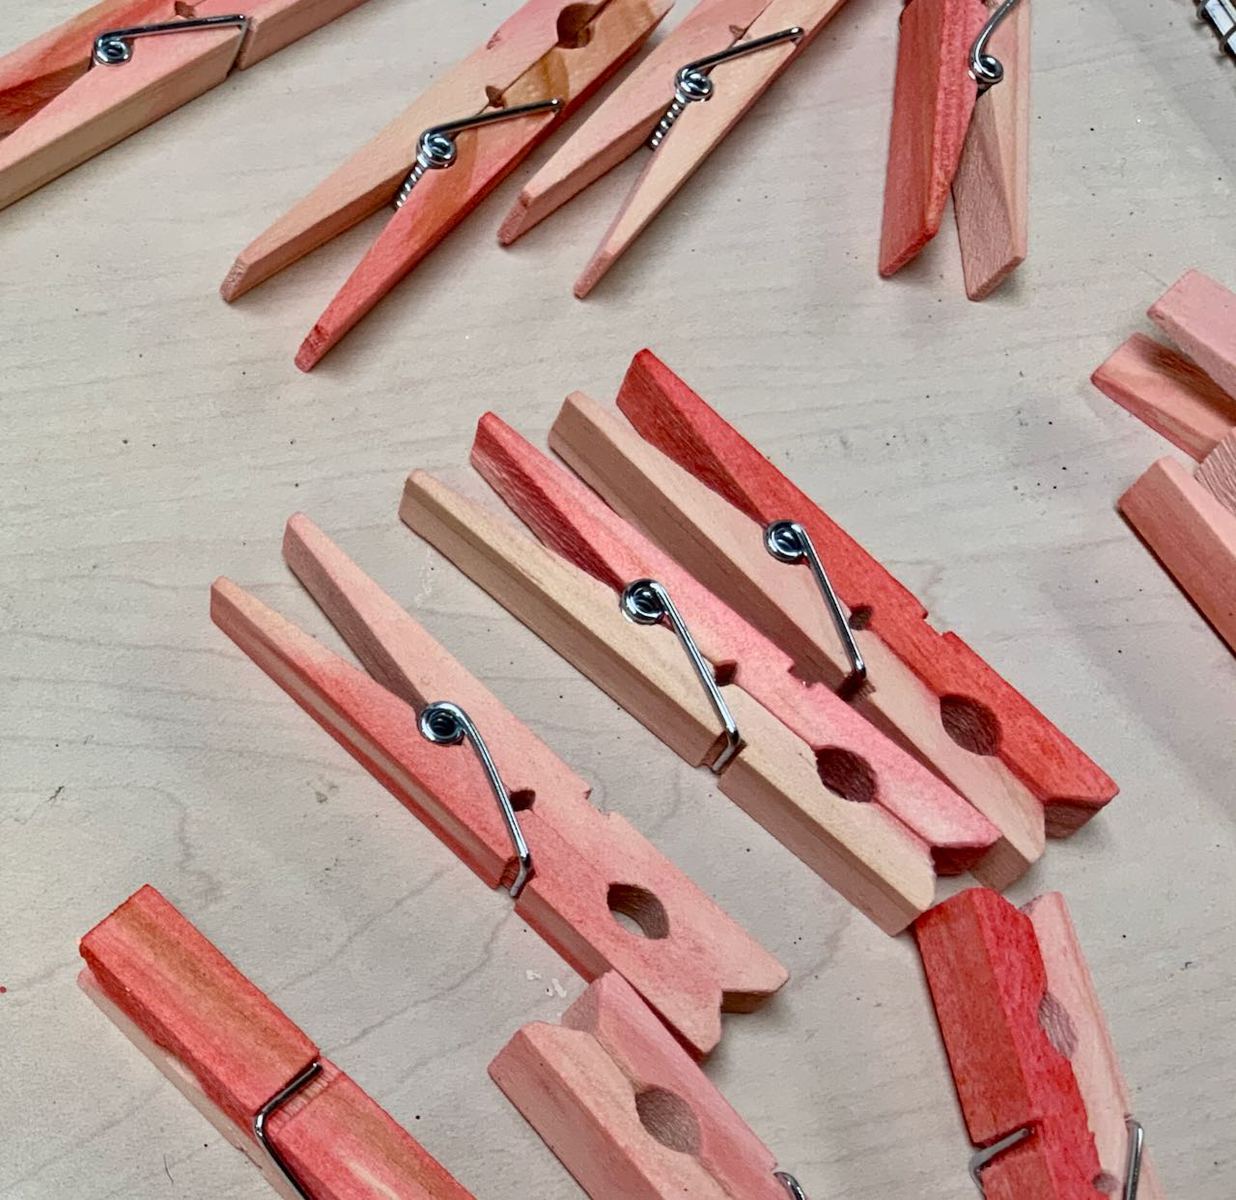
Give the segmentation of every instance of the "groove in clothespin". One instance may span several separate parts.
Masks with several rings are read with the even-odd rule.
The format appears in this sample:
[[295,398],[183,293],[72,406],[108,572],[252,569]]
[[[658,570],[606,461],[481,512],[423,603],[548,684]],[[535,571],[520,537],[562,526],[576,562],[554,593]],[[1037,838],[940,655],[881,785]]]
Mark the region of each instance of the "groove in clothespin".
[[[84,991],[231,1143],[249,1156],[275,1191],[287,1200],[308,1194],[315,1200],[470,1200],[470,1194],[341,1069],[322,1058],[319,1049],[156,890],[147,884],[80,940],[85,966],[78,979]],[[265,1141],[303,1191],[297,1192],[256,1136],[254,1121],[264,1109],[270,1112],[263,1124]],[[297,1079],[306,1078],[316,1063],[320,1069],[287,1101],[272,1110],[269,1103]]]
[[[0,135],[6,135],[0,145],[0,209],[18,200],[222,82],[232,70],[246,68],[357,6],[362,0],[256,0],[238,5],[235,0],[198,0],[197,4],[164,0],[106,0],[0,60]],[[132,40],[132,59],[117,65],[91,65],[96,36],[112,30],[235,14],[243,7],[244,26],[200,29]]]
[[[977,765],[1001,773],[1009,785],[1027,789],[1044,808],[1047,834],[1066,837],[1107,804],[1117,791],[1115,783],[1024,697],[953,633],[941,634],[930,625],[923,605],[833,520],[648,350],[637,355],[619,391],[618,406],[642,438],[760,525],[790,517],[802,523],[825,558],[836,589],[852,613],[852,624],[869,631],[922,682],[931,700],[931,727],[940,728]],[[818,639],[786,621],[777,600],[795,585],[779,578],[772,598],[763,588],[744,595],[749,580],[732,571],[716,572],[713,549],[702,550],[637,490],[606,498],[698,578],[793,656],[799,668],[827,669],[813,645],[826,648],[836,636],[825,627]],[[946,777],[1008,835],[1008,829],[959,778]],[[1015,802],[1027,822],[1042,827],[1042,819]],[[645,504],[647,512],[630,512],[634,504]],[[869,641],[864,653],[879,654]]]
[[1236,400],[1236,295],[1211,278],[1196,269],[1190,269],[1150,308],[1148,315],[1178,347],[1203,369],[1228,396]]
[[561,1025],[536,1022],[520,1029],[489,1066],[490,1075],[592,1200],[784,1200],[788,1192],[775,1175],[776,1159],[628,985],[614,974],[597,979],[563,1016]]
[[[305,517],[291,520],[284,543],[286,560],[374,677],[352,666],[226,579],[212,588],[212,618],[238,645],[492,888],[511,883],[516,867],[509,835],[480,761],[465,747],[434,746],[418,731],[417,712],[428,701],[449,697],[470,714],[511,793],[533,859],[534,873],[517,898],[515,910],[587,980],[613,968],[622,974],[698,1056],[709,1054],[721,1037],[721,1011],[750,1011],[778,990],[787,978],[784,968],[617,813],[601,813],[588,802],[589,787]],[[640,927],[643,937],[620,925],[618,915],[628,916]]]
[[[1025,1129],[1028,1135],[984,1165],[980,1186],[987,1200],[1108,1200],[1122,1194],[1128,1160],[1129,1099],[1096,995],[1061,896],[1045,895],[1021,912],[996,892],[973,888],[945,901],[915,922],[916,937],[969,1135],[975,1146],[988,1147]],[[1139,1200],[1162,1200],[1153,1171],[1143,1155]]]

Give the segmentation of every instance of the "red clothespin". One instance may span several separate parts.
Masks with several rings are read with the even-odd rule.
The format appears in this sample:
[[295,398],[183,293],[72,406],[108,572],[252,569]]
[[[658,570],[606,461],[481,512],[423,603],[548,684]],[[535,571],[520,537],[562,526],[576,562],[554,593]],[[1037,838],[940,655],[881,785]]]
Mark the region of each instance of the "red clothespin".
[[295,363],[307,372],[585,100],[631,57],[667,13],[674,0],[605,0],[589,6],[560,0],[528,0],[481,48],[443,78],[299,204],[242,251],[221,287],[224,300],[233,300],[386,205],[394,203],[397,210],[301,346]]
[[585,297],[766,90],[784,72],[838,10],[844,0],[701,0],[687,17],[609,97],[524,188],[498,235],[508,245],[644,146],[654,152],[575,287],[576,297]]
[[774,1156],[624,980],[609,973],[599,979],[564,1013],[561,1025],[537,1023],[524,1026],[490,1064],[491,1077],[593,1200],[788,1200],[807,1200],[795,1177],[776,1169]]
[[[288,524],[284,545],[286,561],[370,673],[349,664],[225,578],[211,589],[214,622],[491,887],[508,886],[519,914],[587,980],[613,969],[624,976],[697,1055],[708,1055],[721,1038],[720,1011],[750,1011],[778,990],[788,978],[783,967],[617,813],[601,813],[588,802],[589,787],[307,519],[296,515]],[[621,926],[614,914],[628,915],[641,928],[642,938]]]
[[0,60],[0,209],[11,204],[222,82],[234,70],[244,70],[358,5],[362,0],[106,0]]
[[966,1123],[978,1151],[970,1170],[986,1200],[1162,1200],[1155,1171],[1143,1149],[1143,1133],[1131,1112],[1128,1092],[1091,977],[1064,901],[1058,893],[1044,894],[1021,911],[992,890],[971,889],[951,898],[918,919],[915,932]]
[[78,982],[96,1004],[232,1144],[249,1156],[275,1191],[288,1200],[472,1200],[468,1192],[340,1068],[322,1057],[318,1047],[155,889],[146,885],[80,940],[85,965]]
[[880,255],[880,275],[891,276],[911,261],[938,232],[951,188],[953,196],[967,295],[973,300],[985,299],[1025,258],[1027,250],[1029,126],[1030,4],[1024,0],[909,0],[902,12]]

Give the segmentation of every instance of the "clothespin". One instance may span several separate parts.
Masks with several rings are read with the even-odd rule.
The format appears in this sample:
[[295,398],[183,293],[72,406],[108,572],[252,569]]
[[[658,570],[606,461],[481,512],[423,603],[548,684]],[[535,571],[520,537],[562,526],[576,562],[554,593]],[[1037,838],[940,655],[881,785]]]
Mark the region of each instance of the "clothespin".
[[1143,1147],[1143,1131],[1132,1115],[1128,1092],[1092,980],[1062,895],[1044,894],[1020,911],[996,892],[973,888],[952,897],[920,918],[914,929],[970,1138],[980,1149],[971,1161],[971,1174],[986,1200],[1162,1200],[1157,1178]]
[[0,208],[6,207],[222,82],[234,70],[244,70],[360,4],[363,0],[105,0],[0,60]]
[[1198,19],[1210,25],[1224,50],[1230,55],[1236,57],[1236,0],[1196,0]]
[[[611,969],[623,975],[697,1055],[706,1056],[721,1038],[720,1011],[752,1011],[788,979],[784,968],[617,813],[601,813],[588,802],[589,787],[302,514],[288,523],[283,550],[288,564],[370,673],[354,667],[225,578],[214,583],[211,606],[213,621],[491,887],[509,887],[519,915],[588,980]],[[634,920],[643,937],[619,924],[616,913]]]
[[296,365],[307,372],[473,210],[520,162],[635,53],[668,11],[674,0],[604,0],[588,5],[559,0],[528,0],[480,49],[444,77],[300,203],[242,251],[221,287],[224,300],[232,301],[297,260],[392,202],[397,207],[379,236],[308,335],[297,354]]
[[275,1191],[287,1200],[471,1200],[471,1195],[339,1067],[323,1058],[317,1046],[155,889],[147,884],[81,939],[80,948],[85,964],[78,981],[89,997],[202,1113],[226,1139],[249,1156]]
[[788,1200],[807,1200],[795,1177],[774,1167],[777,1160],[624,980],[612,973],[597,979],[563,1016],[561,1026],[540,1022],[524,1026],[492,1061],[489,1074],[592,1200]]
[[[958,873],[991,853],[998,831],[951,789],[825,688],[796,680],[790,659],[576,481],[491,415],[481,420],[472,461],[511,507],[530,524],[545,545],[538,545],[501,518],[420,471],[411,474],[400,511],[402,519],[693,766],[707,765],[718,777],[718,788],[881,928],[896,934],[934,901],[935,873]],[[575,395],[567,408],[592,403]]]
[[584,298],[751,107],[812,40],[842,4],[844,0],[702,0],[680,24],[606,100],[525,187],[499,232],[500,242],[508,245],[644,146],[653,150],[647,164],[575,288],[575,296]]
[[939,231],[950,189],[953,196],[967,294],[971,300],[984,300],[1025,258],[1027,250],[1029,129],[1030,0],[908,0],[902,13],[880,253],[880,274],[888,278],[910,262]]

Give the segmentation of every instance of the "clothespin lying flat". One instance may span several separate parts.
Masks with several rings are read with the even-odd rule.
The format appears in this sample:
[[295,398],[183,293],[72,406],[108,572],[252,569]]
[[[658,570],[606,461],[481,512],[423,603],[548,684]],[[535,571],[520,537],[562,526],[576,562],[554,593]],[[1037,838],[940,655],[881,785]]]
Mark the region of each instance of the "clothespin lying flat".
[[0,209],[16,201],[222,82],[234,70],[244,70],[358,5],[364,0],[106,0],[0,60],[0,195]]
[[498,235],[504,245],[512,242],[644,146],[650,146],[654,153],[574,289],[577,297],[585,297],[723,139],[839,9],[844,0],[702,0],[680,24],[609,97],[524,188]]
[[534,543],[504,520],[420,471],[408,477],[401,518],[693,766],[708,765],[718,776],[718,788],[884,930],[897,933],[934,901],[936,868],[957,873],[990,849],[997,831],[943,784],[824,688],[804,686],[792,677],[790,660],[630,528],[625,527],[582,487],[491,416],[478,433],[473,462],[553,550]]
[[521,1028],[490,1064],[490,1075],[592,1200],[767,1200],[806,1199],[794,1176],[775,1170],[776,1159],[624,980],[612,973],[597,979],[563,1016],[561,1026],[537,1022]]
[[471,1195],[342,1070],[322,1057],[319,1048],[156,890],[147,884],[80,940],[85,967],[78,977],[83,990],[230,1142],[250,1157],[276,1192],[287,1200],[471,1200]]
[[225,300],[233,300],[389,203],[397,210],[301,346],[295,362],[307,372],[476,207],[541,142],[632,56],[668,12],[674,0],[604,0],[588,5],[559,0],[528,0],[478,51],[444,77],[300,203],[242,251],[220,289]]
[[1161,1200],[1162,1193],[1143,1144],[1142,1128],[1132,1117],[1128,1092],[1087,965],[1061,894],[1046,894],[1020,910],[992,890],[972,889],[952,897],[920,918],[914,929],[970,1138],[980,1149],[971,1161],[971,1173],[986,1200]]
[[[697,1055],[708,1055],[721,1038],[720,1011],[752,1011],[788,979],[784,968],[617,813],[601,813],[588,802],[589,788],[303,515],[288,523],[284,546],[286,561],[371,674],[350,665],[225,578],[212,588],[212,616],[216,624],[490,886],[510,888],[518,914],[588,980],[610,969],[622,974]],[[638,924],[642,937],[619,925],[617,913]]]
[[880,253],[880,275],[890,277],[912,260],[939,231],[951,187],[958,230],[967,295],[973,300],[985,299],[1024,259],[1027,252],[1028,193],[1030,0],[909,0],[902,13]]
[[1236,57],[1236,0],[1195,0],[1199,19],[1210,25],[1223,48],[1231,55]]

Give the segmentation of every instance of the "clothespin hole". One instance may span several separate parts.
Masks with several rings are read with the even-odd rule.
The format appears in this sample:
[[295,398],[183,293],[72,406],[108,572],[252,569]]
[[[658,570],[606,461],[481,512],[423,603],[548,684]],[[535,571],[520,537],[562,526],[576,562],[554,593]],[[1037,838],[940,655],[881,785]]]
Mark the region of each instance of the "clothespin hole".
[[533,807],[536,797],[534,789],[517,789],[510,792],[509,797],[512,809],[516,812],[527,811]]
[[649,1134],[666,1147],[685,1154],[698,1155],[700,1149],[701,1133],[698,1121],[690,1105],[678,1095],[664,1088],[650,1087],[636,1094],[636,1108],[642,1124]]
[[851,610],[848,620],[851,629],[861,631],[870,627],[874,613],[873,607],[869,605],[859,605]]
[[829,790],[849,801],[857,803],[874,803],[878,796],[878,786],[874,772],[867,761],[853,752],[840,747],[829,747],[820,748],[816,753],[817,770],[821,780]]
[[940,701],[941,720],[944,728],[953,741],[964,749],[979,755],[994,756],[998,754],[1001,738],[999,719],[990,708],[981,702],[965,696],[950,694],[942,697]]
[[616,922],[630,933],[639,935],[651,940],[661,940],[669,936],[670,926],[668,914],[663,904],[653,893],[637,885],[615,883],[610,885],[607,896],[607,904]]
[[558,47],[565,49],[575,49],[587,46],[591,41],[593,32],[591,25],[601,5],[584,3],[571,3],[561,10],[557,19]]

